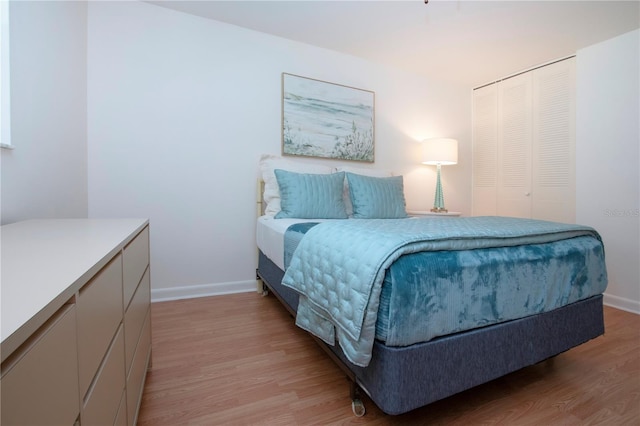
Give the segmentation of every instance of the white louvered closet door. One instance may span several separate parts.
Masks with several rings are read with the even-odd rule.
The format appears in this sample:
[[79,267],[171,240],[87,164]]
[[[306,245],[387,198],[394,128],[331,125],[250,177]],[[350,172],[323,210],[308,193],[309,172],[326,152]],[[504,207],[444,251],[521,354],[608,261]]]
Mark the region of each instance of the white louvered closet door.
[[533,218],[571,223],[575,222],[575,58],[562,61],[533,70],[533,130],[532,171],[532,192],[533,196],[532,213]]
[[473,110],[473,215],[495,215],[532,218],[571,223],[575,221],[575,58],[570,58],[526,72],[490,85],[474,90]]
[[474,91],[473,106],[473,169],[472,173],[473,179],[473,198],[472,203],[473,214],[477,216],[486,215],[496,215],[497,194],[496,190],[497,180],[497,145],[498,141],[497,130],[498,117],[497,84],[491,84]]
[[497,159],[498,163],[497,174],[497,215],[504,216],[530,218],[532,213],[532,160],[532,74],[528,72],[504,80],[498,84],[498,150]]

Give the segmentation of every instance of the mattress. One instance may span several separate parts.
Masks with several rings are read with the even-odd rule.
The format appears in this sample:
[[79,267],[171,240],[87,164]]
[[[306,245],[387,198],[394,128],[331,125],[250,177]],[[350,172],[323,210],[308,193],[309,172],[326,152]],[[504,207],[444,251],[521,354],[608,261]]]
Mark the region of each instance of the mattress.
[[285,270],[284,255],[284,237],[285,233],[290,226],[294,224],[310,222],[317,222],[328,221],[328,219],[315,219],[312,221],[308,219],[288,219],[290,218],[274,219],[273,216],[265,215],[258,218],[256,230],[256,237],[257,245],[264,255],[266,256],[281,269]]
[[[460,250],[416,253],[403,256],[387,270],[379,300],[378,315],[375,327],[375,338],[391,346],[406,346],[419,342],[428,341],[436,337],[510,320],[548,311],[602,292],[607,282],[600,239],[589,237],[578,237],[555,242],[508,248],[501,247],[473,250]],[[300,242],[300,234],[306,232],[311,226],[297,224],[285,230],[285,257],[279,265],[288,264],[287,257],[292,255],[290,235]],[[410,276],[418,279],[408,280]]]
[[256,237],[257,245],[264,255],[277,265],[281,270],[285,270],[285,237],[285,233],[290,226],[295,224],[312,222],[317,223],[335,220],[344,220],[342,219],[302,219],[288,218],[274,219],[274,216],[268,215],[258,217],[256,231]]

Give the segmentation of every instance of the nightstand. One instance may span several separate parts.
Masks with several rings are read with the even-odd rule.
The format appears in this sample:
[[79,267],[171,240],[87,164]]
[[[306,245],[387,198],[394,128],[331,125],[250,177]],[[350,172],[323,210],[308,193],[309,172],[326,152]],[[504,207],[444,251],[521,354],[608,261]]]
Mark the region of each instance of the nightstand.
[[416,211],[408,210],[407,213],[409,216],[416,217],[457,217],[461,216],[461,212],[454,212],[452,211],[440,213],[428,211]]

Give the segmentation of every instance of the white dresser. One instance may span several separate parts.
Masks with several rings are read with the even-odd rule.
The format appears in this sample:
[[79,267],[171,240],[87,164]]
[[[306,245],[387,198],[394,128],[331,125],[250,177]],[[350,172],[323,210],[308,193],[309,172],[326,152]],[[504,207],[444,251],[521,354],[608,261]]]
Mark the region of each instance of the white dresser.
[[60,219],[26,221],[0,227],[1,247],[0,277],[1,335],[0,424],[6,425],[135,425],[147,371],[151,358],[150,291],[149,262],[149,227],[146,219]]

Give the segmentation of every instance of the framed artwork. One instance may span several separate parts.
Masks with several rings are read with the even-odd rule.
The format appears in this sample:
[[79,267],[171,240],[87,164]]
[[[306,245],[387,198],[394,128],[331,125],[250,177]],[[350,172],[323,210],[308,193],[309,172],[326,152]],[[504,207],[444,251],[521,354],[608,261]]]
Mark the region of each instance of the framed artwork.
[[282,73],[282,155],[304,156],[367,162],[374,162],[374,92],[285,73]]

